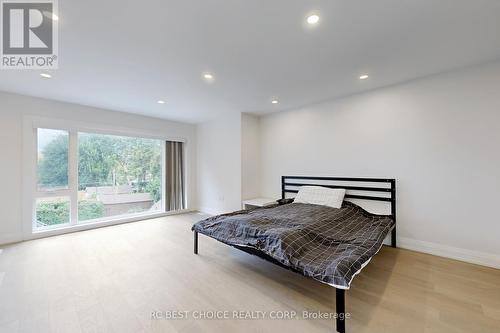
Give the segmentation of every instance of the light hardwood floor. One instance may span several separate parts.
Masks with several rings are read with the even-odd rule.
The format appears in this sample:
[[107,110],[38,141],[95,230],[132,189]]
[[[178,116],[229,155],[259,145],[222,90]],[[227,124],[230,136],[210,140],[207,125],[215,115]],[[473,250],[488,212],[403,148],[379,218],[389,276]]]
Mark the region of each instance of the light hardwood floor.
[[[191,224],[204,216],[196,214],[187,214],[98,229],[1,247],[0,256],[0,332],[221,332],[334,332],[334,320],[197,320],[191,319],[165,320],[151,320],[152,311],[184,310],[189,311],[295,311],[300,314],[304,311],[334,312],[334,288],[303,277],[200,235],[199,255],[193,255]],[[500,271],[483,267],[399,249],[383,248],[355,280],[346,295],[346,308],[353,318],[347,320],[347,332],[500,332]]]

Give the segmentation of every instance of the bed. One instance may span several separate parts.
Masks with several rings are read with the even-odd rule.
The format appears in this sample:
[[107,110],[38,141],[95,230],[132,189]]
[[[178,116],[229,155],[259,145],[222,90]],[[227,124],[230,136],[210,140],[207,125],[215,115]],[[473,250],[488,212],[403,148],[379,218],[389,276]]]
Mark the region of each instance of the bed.
[[[194,253],[198,254],[198,237],[199,233],[288,269],[336,288],[336,330],[341,333],[345,333],[345,291],[349,289],[353,278],[369,263],[371,259],[381,248],[386,237],[391,234],[391,246],[396,247],[396,183],[393,179],[287,176],[283,176],[281,182],[282,200],[296,193],[303,186],[319,186],[326,188],[347,190],[341,208],[334,208],[322,205],[295,202],[274,205],[251,210],[244,210],[208,218],[193,225],[194,237]],[[390,214],[376,215],[361,207],[362,202],[381,202],[389,207]]]

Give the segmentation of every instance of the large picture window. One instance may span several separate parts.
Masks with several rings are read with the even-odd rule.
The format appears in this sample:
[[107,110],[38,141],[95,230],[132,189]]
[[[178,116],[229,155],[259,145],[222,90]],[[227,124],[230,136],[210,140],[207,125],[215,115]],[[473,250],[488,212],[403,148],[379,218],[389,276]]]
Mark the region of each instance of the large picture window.
[[[36,128],[36,181],[34,201],[34,230],[39,230],[112,220],[136,216],[145,216],[170,210],[177,210],[185,208],[183,200],[185,194],[182,172],[170,172],[171,166],[183,165],[182,154],[167,154],[174,143],[156,139],[96,133],[89,131],[73,131],[54,129]],[[181,205],[171,206],[170,201],[178,202],[181,197]],[[172,192],[172,188],[176,189],[178,182],[182,189]],[[179,145],[182,151],[182,143],[175,143]],[[165,209],[167,200],[169,204]]]
[[162,142],[157,140],[86,133],[78,133],[78,221],[81,222],[108,217],[161,210],[162,188]]

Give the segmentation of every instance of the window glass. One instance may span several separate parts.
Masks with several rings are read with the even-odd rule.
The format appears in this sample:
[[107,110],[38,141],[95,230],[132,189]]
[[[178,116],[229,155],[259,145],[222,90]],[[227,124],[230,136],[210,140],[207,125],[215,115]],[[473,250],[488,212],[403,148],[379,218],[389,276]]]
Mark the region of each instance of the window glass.
[[70,222],[70,201],[69,197],[49,197],[45,198],[40,198],[36,200],[36,228],[42,228],[66,224]]
[[79,222],[147,212],[153,212],[161,210],[162,188],[162,144],[159,140],[87,133],[78,133],[78,216]]
[[68,161],[69,139],[69,135],[67,131],[47,129],[38,129],[37,132],[37,158],[38,190],[44,191],[49,190],[55,190],[68,189]]

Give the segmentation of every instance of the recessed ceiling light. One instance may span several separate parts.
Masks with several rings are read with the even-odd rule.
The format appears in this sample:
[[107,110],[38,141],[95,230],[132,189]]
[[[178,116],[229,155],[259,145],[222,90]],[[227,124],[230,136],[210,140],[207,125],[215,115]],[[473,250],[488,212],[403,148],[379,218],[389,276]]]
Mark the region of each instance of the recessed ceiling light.
[[274,99],[270,102],[273,104],[277,104],[280,102],[276,99]]
[[157,103],[160,104],[165,104],[165,101],[163,100],[158,100]]
[[41,77],[49,79],[53,77],[49,74],[45,73],[41,73],[40,75]]
[[210,81],[214,79],[214,75],[210,73],[204,73],[203,76],[204,79],[208,81]]
[[320,18],[319,17],[318,15],[314,14],[307,17],[307,23],[311,25],[314,25],[318,23]]
[[369,78],[369,76],[365,74],[363,75],[362,75],[358,78],[361,80],[365,80]]

